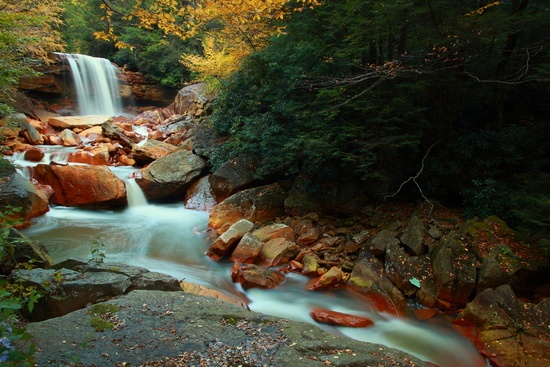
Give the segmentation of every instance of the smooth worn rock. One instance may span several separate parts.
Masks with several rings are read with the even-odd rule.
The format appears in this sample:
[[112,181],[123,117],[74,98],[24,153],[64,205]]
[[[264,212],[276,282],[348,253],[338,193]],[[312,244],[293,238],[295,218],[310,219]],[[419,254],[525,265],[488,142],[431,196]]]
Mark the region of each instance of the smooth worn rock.
[[320,323],[339,326],[361,328],[370,326],[374,325],[374,321],[367,317],[357,316],[325,309],[315,308],[310,312],[310,316],[316,321]]
[[6,164],[7,167],[0,172],[0,207],[3,208],[7,207],[20,208],[20,211],[13,213],[13,218],[17,218],[25,220],[40,216],[49,211],[48,197],[28,180],[18,173],[15,170],[11,164]]
[[25,160],[35,162],[40,162],[45,156],[44,152],[41,149],[34,147],[26,151],[24,156]]
[[60,136],[62,141],[62,145],[67,146],[77,146],[83,143],[80,136],[71,130],[69,129],[65,129],[61,132]]
[[109,150],[107,146],[103,145],[97,145],[99,146],[86,147],[81,150],[75,152],[71,152],[66,160],[69,162],[79,163],[91,165],[108,165],[110,158]]
[[149,140],[142,145],[133,145],[132,150],[132,156],[138,165],[144,166],[158,159],[173,153],[179,149],[177,146],[155,140]]
[[206,167],[206,162],[198,156],[190,152],[184,150],[180,150],[156,160],[148,166],[140,171],[141,176],[136,177],[136,181],[141,188],[148,199],[158,199],[179,196],[183,199],[186,190],[192,182],[198,178]]
[[240,264],[236,263],[232,270],[231,277],[234,282],[240,283],[243,289],[257,288],[268,289],[274,288],[285,280],[285,275],[279,271],[265,268],[252,264]]
[[299,253],[300,247],[293,242],[282,238],[275,238],[265,243],[262,247],[257,262],[259,265],[266,266],[275,266],[287,264]]
[[222,202],[215,206],[210,214],[208,226],[213,229],[219,234],[223,233],[230,226],[239,220],[244,218],[254,222],[259,222],[263,223],[271,221],[278,217],[286,215],[284,204],[289,184],[282,182],[241,191],[233,195]]
[[39,133],[35,127],[27,121],[22,121],[19,125],[23,134],[26,138],[29,143],[35,145],[39,145],[44,144],[44,140],[43,136]]
[[256,260],[260,253],[263,244],[254,234],[250,233],[246,233],[243,237],[239,242],[236,247],[231,254],[229,261],[237,263],[246,263],[253,264]]
[[233,250],[239,240],[248,232],[253,228],[254,224],[246,219],[242,219],[235,223],[226,231],[215,240],[210,247],[207,253],[207,256],[217,261],[221,259],[225,255]]
[[33,171],[33,177],[42,184],[52,186],[54,193],[51,198],[55,204],[67,206],[122,206],[127,205],[126,191],[124,182],[119,178],[106,166],[71,166],[38,164]]
[[102,367],[152,365],[175,366],[217,366],[286,367],[290,366],[311,367],[334,366],[425,367],[429,364],[398,350],[375,344],[365,343],[326,333],[314,325],[280,319],[249,311],[241,307],[219,300],[181,292],[135,291],[127,295],[101,304],[104,308],[113,310],[104,319],[111,319],[110,327],[100,332],[91,325],[92,319],[97,318],[90,309],[79,310],[63,317],[27,325],[27,332],[32,335],[37,348],[35,355],[37,365],[44,367],[55,367],[73,363],[75,356],[81,365]]
[[89,115],[87,116],[57,116],[49,118],[47,122],[51,126],[63,129],[73,129],[77,128],[86,129],[93,127],[91,126],[101,125],[110,118],[110,116],[96,115]]

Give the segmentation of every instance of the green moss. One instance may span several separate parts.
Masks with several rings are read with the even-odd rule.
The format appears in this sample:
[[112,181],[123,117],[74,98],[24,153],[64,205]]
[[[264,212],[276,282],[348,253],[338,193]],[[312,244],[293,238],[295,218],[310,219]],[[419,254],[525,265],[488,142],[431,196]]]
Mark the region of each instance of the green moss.
[[224,315],[223,317],[223,321],[228,324],[233,326],[237,324],[238,322],[238,321],[242,320],[242,318],[237,316],[231,315]]

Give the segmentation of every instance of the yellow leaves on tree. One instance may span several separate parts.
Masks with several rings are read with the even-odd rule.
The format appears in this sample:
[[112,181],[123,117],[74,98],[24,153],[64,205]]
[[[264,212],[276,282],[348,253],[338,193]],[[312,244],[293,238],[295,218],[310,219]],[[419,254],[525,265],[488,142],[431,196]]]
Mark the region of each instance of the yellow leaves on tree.
[[[136,22],[137,26],[147,29],[157,28],[163,30],[166,34],[175,35],[184,39],[200,35],[204,50],[203,55],[184,55],[181,61],[193,71],[205,77],[210,76],[222,77],[227,75],[236,68],[241,60],[253,51],[263,47],[270,36],[284,29],[273,24],[274,20],[282,19],[291,10],[286,6],[289,0],[235,0],[231,1],[217,0],[200,0],[189,2],[174,0],[135,0],[135,4],[121,19]],[[115,42],[117,39],[110,22],[113,12],[113,4],[118,2],[105,0],[102,5],[105,12],[104,18],[108,25],[107,31],[95,33],[96,37]],[[300,11],[307,7],[312,7],[320,4],[320,0],[298,0],[299,7],[293,9]],[[119,5],[124,0],[118,0]]]

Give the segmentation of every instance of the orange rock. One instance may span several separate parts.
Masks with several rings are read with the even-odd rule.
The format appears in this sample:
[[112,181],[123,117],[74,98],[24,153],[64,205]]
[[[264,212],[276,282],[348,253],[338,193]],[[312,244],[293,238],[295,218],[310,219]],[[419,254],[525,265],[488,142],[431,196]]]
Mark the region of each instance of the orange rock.
[[251,264],[244,265],[236,263],[233,267],[231,275],[232,280],[241,284],[244,289],[257,288],[271,289],[275,287],[285,280],[285,275],[278,271],[264,268]]
[[319,308],[314,308],[310,313],[310,315],[316,322],[332,325],[351,327],[361,328],[362,327],[368,327],[374,325],[374,321],[367,317],[357,316],[338,312]]
[[341,286],[341,282],[344,277],[344,274],[340,267],[333,266],[328,272],[324,273],[321,277],[314,279],[308,283],[306,288],[309,290],[320,290],[333,289]]

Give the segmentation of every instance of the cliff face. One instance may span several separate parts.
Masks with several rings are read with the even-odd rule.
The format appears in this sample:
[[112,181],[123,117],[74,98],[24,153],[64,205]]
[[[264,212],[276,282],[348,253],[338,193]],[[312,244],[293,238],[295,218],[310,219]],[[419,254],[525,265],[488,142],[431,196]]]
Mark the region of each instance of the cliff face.
[[[44,95],[49,99],[74,96],[75,94],[70,68],[63,55],[52,55],[52,61],[50,64],[41,66],[37,69],[41,74],[33,78],[24,79],[20,81],[19,88],[24,91]],[[172,90],[164,87],[155,82],[142,73],[125,70],[119,68],[120,72],[118,73],[119,83],[119,91],[120,95],[123,100],[132,101],[138,104],[168,105],[173,101],[178,90]]]

